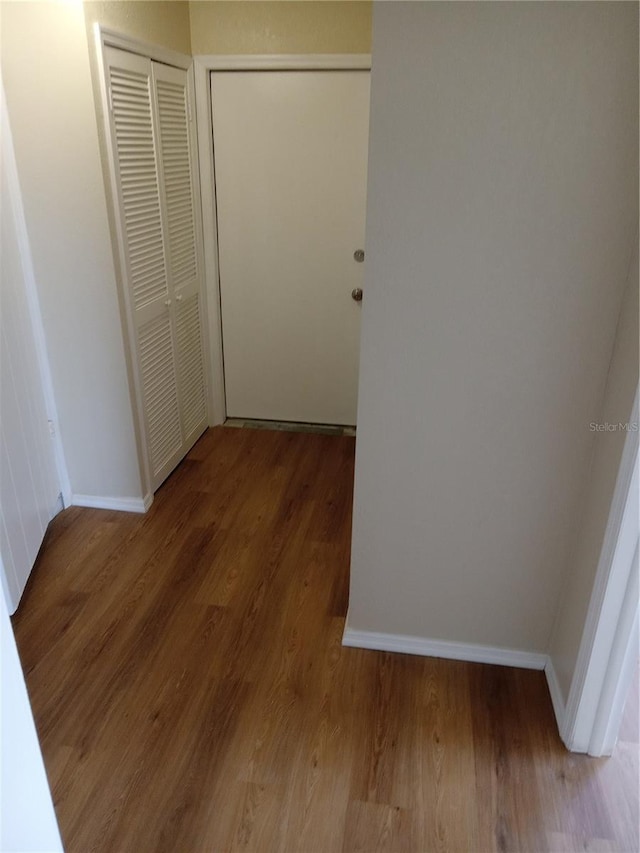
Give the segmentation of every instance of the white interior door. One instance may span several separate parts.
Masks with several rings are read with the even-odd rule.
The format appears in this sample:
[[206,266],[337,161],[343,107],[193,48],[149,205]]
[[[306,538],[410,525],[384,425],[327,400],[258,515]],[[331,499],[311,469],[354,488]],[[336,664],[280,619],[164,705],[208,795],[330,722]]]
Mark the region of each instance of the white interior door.
[[333,424],[356,424],[360,306],[352,297],[352,289],[362,288],[363,264],[354,261],[354,251],[364,248],[369,109],[369,71],[247,71],[239,72],[213,72],[211,83],[224,361],[227,416]]
[[10,612],[16,609],[41,545],[49,521],[61,509],[59,480],[56,468],[53,440],[50,434],[43,382],[38,358],[32,311],[29,301],[25,254],[28,250],[20,223],[23,214],[16,181],[15,162],[5,113],[3,117],[0,200],[2,209],[1,223],[0,269],[0,574]]
[[124,258],[125,294],[130,316],[129,338],[141,403],[151,488],[155,491],[207,427],[201,268],[198,247],[199,232],[193,131],[188,72],[121,50],[108,47],[105,51],[110,111],[110,125],[119,212],[120,237]]

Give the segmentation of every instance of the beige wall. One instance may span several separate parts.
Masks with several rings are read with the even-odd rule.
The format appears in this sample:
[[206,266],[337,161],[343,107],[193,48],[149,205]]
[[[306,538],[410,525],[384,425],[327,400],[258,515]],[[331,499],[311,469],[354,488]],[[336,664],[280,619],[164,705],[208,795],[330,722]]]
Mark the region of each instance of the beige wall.
[[[550,655],[565,702],[568,698],[577,660],[604,538],[626,436],[624,431],[596,432],[593,453],[578,532],[571,557],[567,584],[558,613],[550,650]],[[608,374],[604,400],[597,421],[601,423],[617,424],[637,420],[637,413],[632,413],[633,399],[638,384],[639,298],[638,285],[639,279],[638,250],[636,246],[619,320],[615,347]]]
[[191,39],[188,0],[110,0],[84,0],[85,15],[88,27],[96,22],[124,34],[187,54],[191,54]]
[[574,539],[593,440],[588,424],[598,418],[638,221],[638,7],[627,3],[396,3],[375,3],[366,253],[349,621],[353,629],[546,653]]
[[371,48],[371,25],[372,3],[367,0],[336,0],[311,0],[272,2],[257,0],[198,0],[190,3],[192,54],[347,53],[369,53]]
[[84,13],[80,2],[50,3],[2,3],[1,63],[27,226],[63,442],[73,493],[101,497],[141,497],[141,485],[130,403],[89,66]]

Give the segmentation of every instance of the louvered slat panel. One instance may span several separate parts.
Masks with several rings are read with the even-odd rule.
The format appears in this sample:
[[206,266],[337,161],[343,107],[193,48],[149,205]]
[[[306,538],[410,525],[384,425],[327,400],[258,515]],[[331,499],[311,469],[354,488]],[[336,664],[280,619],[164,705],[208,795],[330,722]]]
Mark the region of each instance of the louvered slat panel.
[[119,188],[119,208],[126,259],[129,302],[136,331],[136,373],[142,398],[145,434],[152,488],[156,489],[206,427],[206,408],[203,345],[201,327],[200,282],[196,248],[196,214],[192,176],[192,142],[188,111],[187,72],[109,47],[106,52],[109,71],[111,117]]
[[176,290],[193,282],[197,276],[197,268],[193,195],[192,191],[187,102],[186,73],[183,82],[175,82],[158,78],[156,83],[160,140],[162,153],[161,166],[164,180],[172,281]]
[[139,330],[139,344],[140,366],[143,389],[147,430],[147,438],[153,475],[156,476],[173,456],[179,451],[182,445],[182,437],[176,384],[175,357],[169,315],[162,315]]
[[124,220],[123,224],[129,268],[129,285],[135,311],[167,296],[167,281],[163,241],[151,104],[150,74],[112,65],[110,69],[111,100]]
[[204,427],[206,412],[203,354],[203,346],[201,330],[200,301],[198,293],[179,305],[176,317],[176,336],[178,356],[178,369],[181,397],[183,429],[186,437],[190,436],[198,426]]

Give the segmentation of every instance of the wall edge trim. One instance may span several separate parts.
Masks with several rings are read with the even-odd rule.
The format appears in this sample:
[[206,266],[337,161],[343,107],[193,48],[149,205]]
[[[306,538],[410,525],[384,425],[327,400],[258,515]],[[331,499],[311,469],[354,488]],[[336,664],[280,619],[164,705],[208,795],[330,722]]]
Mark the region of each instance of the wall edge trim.
[[518,650],[475,644],[406,635],[377,632],[354,629],[346,622],[342,642],[343,646],[440,658],[540,670],[545,670],[548,659],[546,653]]
[[210,71],[256,70],[371,70],[371,53],[357,53],[335,54],[194,54],[194,61],[198,64],[205,67]]
[[97,496],[77,494],[72,494],[71,505],[81,507],[139,513],[145,513],[149,508],[153,500],[153,495],[147,495],[143,498],[126,497],[116,498],[118,497]]

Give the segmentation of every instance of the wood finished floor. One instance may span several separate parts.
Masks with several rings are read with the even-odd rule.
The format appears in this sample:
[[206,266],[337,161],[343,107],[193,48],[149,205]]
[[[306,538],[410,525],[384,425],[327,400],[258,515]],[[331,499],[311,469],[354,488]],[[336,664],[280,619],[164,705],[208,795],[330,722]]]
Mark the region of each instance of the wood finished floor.
[[638,755],[637,718],[610,761],[568,754],[559,741],[543,673],[343,648],[341,640],[347,603],[354,439],[346,437],[217,428],[207,432],[159,492],[147,516],[73,508],[54,519],[14,624],[63,838],[68,853],[120,853],[226,851],[329,853],[336,851],[638,851]]

